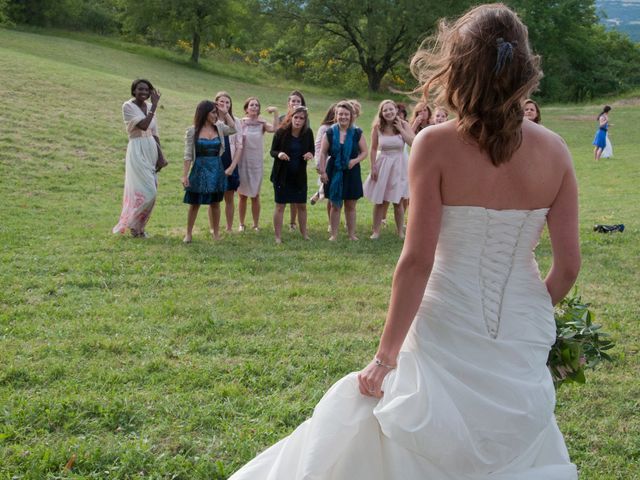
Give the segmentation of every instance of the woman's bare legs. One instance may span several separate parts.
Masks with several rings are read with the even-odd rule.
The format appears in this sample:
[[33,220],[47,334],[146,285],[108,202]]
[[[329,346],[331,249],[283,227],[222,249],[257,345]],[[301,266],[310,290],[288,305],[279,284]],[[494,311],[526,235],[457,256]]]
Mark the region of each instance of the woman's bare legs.
[[219,231],[221,211],[220,210],[220,202],[215,202],[210,204],[208,210],[208,216],[209,220],[210,232],[215,240],[219,240],[220,238]]
[[[332,203],[331,201],[327,201],[327,212],[328,222],[329,224],[328,231],[331,232],[331,211]],[[339,224],[339,219],[338,222]]]
[[224,193],[225,210],[226,224],[226,231],[231,233],[233,226],[233,219],[235,208],[234,201],[235,191],[231,190]]
[[187,227],[187,231],[185,236],[183,240],[184,243],[191,243],[192,239],[192,233],[195,222],[200,206],[199,204],[190,204],[188,210]]
[[283,218],[286,204],[276,203],[273,216],[273,221],[275,237],[275,242],[278,244],[282,243],[281,236],[283,222]]
[[384,202],[381,204],[375,204],[373,211],[373,222],[371,239],[375,239],[379,238],[382,221],[386,212],[388,208],[388,202]]
[[238,206],[239,214],[239,231],[244,231],[245,227],[245,220],[246,216],[247,204],[248,197],[239,193],[239,202]]
[[258,194],[256,197],[252,197],[251,200],[251,206],[253,222],[253,227],[254,231],[259,229],[260,205],[260,197]]
[[330,207],[329,216],[330,233],[331,233],[329,240],[333,241],[337,240],[339,224],[340,224],[341,207],[334,205],[333,202],[328,202]]
[[597,146],[594,150],[594,155],[595,161],[599,161],[603,152],[603,149],[598,147]]
[[345,217],[349,239],[352,240],[358,240],[356,234],[356,204],[357,200],[344,200],[345,212]]
[[290,222],[289,227],[291,231],[295,230],[296,226],[298,213],[297,210],[297,204],[290,204]]
[[296,206],[296,208],[298,219],[300,232],[302,236],[305,240],[310,240],[307,231],[307,213],[306,204],[302,203],[300,204],[291,204]]
[[394,216],[396,227],[397,233],[400,238],[404,238],[404,207],[402,199],[398,204],[394,204]]

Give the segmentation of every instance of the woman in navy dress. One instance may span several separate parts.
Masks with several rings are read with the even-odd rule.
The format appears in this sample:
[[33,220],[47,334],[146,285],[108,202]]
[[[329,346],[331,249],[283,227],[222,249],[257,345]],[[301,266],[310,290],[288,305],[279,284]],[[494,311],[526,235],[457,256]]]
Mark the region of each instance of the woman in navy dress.
[[337,237],[343,200],[345,208],[345,219],[350,240],[359,240],[356,236],[356,201],[363,196],[363,189],[361,175],[360,163],[368,154],[367,144],[361,129],[353,125],[356,115],[352,104],[347,101],[340,101],[336,107],[336,117],[337,123],[327,130],[322,141],[319,171],[324,187],[325,196],[329,198],[331,204],[330,219],[331,241],[335,241]]
[[304,239],[309,239],[307,232],[307,212],[306,207],[307,185],[307,162],[313,159],[315,150],[313,134],[309,126],[307,107],[297,106],[286,117],[282,126],[274,136],[271,149],[271,155],[274,159],[271,180],[274,186],[274,195],[276,206],[273,219],[276,243],[281,243],[281,234],[285,207],[288,203],[297,210],[300,232]]
[[[183,241],[189,244],[192,240],[192,230],[201,204],[209,205],[209,218],[210,232],[215,240],[219,239],[220,202],[227,188],[227,180],[221,157],[225,149],[224,137],[236,132],[234,121],[227,111],[210,101],[206,100],[198,104],[194,118],[194,125],[187,130],[185,136],[184,165],[182,183],[185,189],[184,202],[189,204],[187,227],[187,231]],[[224,122],[219,120],[224,117]]]
[[226,109],[234,120],[236,132],[240,132],[225,137],[225,149],[221,157],[227,180],[227,189],[224,194],[226,227],[226,231],[231,232],[233,228],[233,220],[235,209],[234,197],[239,185],[239,172],[237,167],[242,156],[243,146],[242,125],[240,119],[233,116],[232,107],[232,100],[229,94],[225,90],[217,93],[214,100],[219,108]]

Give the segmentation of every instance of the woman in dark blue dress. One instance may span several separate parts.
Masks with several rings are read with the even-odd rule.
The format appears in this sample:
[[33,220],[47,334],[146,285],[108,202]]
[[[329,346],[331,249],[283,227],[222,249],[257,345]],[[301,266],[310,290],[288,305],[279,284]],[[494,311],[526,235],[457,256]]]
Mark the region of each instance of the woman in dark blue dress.
[[271,180],[274,186],[274,195],[276,206],[273,219],[276,243],[280,245],[284,211],[287,203],[297,210],[300,232],[304,239],[309,239],[307,232],[307,212],[306,208],[307,188],[307,162],[314,158],[315,148],[313,134],[309,126],[307,107],[297,106],[290,111],[284,120],[282,127],[277,130],[272,143],[271,154],[274,160],[271,176]]
[[350,240],[357,240],[356,233],[356,202],[363,194],[360,163],[368,154],[367,144],[360,128],[354,126],[355,114],[352,104],[347,101],[341,101],[336,106],[336,124],[326,130],[325,136],[322,141],[319,171],[324,187],[325,196],[331,201],[330,222],[330,228],[331,232],[330,241],[335,241],[337,237],[341,211],[343,201],[345,209],[345,219]]
[[225,90],[217,93],[214,100],[217,106],[227,110],[233,119],[237,133],[225,137],[225,149],[221,157],[227,180],[227,189],[224,194],[226,229],[227,233],[233,231],[233,220],[235,209],[235,204],[234,197],[239,185],[239,175],[238,166],[239,162],[242,157],[243,145],[242,125],[240,119],[233,116],[232,107],[232,100],[229,94]]
[[[210,232],[215,240],[219,239],[220,202],[227,188],[227,180],[221,157],[225,149],[225,137],[236,132],[233,119],[225,109],[218,106],[211,101],[205,100],[198,104],[194,118],[194,125],[187,130],[185,136],[184,165],[182,183],[185,189],[184,202],[189,204],[187,227],[187,231],[183,241],[189,244],[192,240],[192,230],[201,204],[209,205],[209,218]],[[224,117],[224,122],[219,119]]]

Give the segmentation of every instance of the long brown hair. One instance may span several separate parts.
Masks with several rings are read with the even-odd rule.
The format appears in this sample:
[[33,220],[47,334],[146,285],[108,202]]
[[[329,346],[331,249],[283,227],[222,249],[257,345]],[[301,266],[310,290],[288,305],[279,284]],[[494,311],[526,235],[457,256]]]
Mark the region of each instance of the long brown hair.
[[326,113],[320,125],[324,125],[329,126],[334,124],[335,122],[335,112],[337,103],[332,103],[334,104],[331,104]]
[[235,121],[235,117],[233,115],[232,110],[233,106],[233,102],[231,97],[230,94],[225,91],[219,91],[216,95],[214,99],[214,101],[217,105],[218,100],[222,97],[225,97],[229,99],[230,104],[228,112],[234,121]]
[[194,116],[194,129],[195,127],[194,137],[195,141],[199,138],[199,134],[201,130],[204,126],[207,120],[208,114],[213,111],[217,112],[217,107],[215,103],[209,100],[203,100],[197,105],[196,110]]
[[412,71],[421,84],[420,89],[425,100],[434,92],[437,104],[446,105],[457,115],[457,130],[463,136],[475,140],[481,149],[488,154],[492,162],[496,166],[508,161],[520,145],[522,138],[521,128],[523,119],[522,101],[537,87],[542,74],[539,57],[532,53],[529,46],[527,29],[515,13],[503,4],[490,4],[473,8],[451,25],[442,20],[430,49],[421,47],[410,62]]
[[305,117],[305,122],[301,130],[301,134],[304,134],[309,128],[309,118],[308,111],[307,107],[301,105],[294,108],[294,109],[287,113],[283,121],[278,130],[285,131],[289,134],[293,133],[292,132],[292,120],[293,116],[299,113],[304,113]]
[[[413,124],[417,118],[419,113],[423,111],[427,111],[428,113],[427,122],[427,126],[431,123],[432,115],[432,111],[427,102],[425,101],[420,101],[416,103],[413,109],[412,115],[410,120],[410,124],[413,125]],[[414,133],[418,133],[424,128],[426,128],[426,126],[421,126],[423,125],[419,124],[415,126]]]
[[377,130],[382,134],[385,128],[390,127],[395,135],[399,134],[399,131],[392,122],[388,122],[383,116],[382,111],[385,105],[389,103],[394,105],[396,109],[396,116],[398,113],[398,109],[396,104],[393,100],[387,99],[381,102],[378,107],[377,114],[373,121],[372,126],[372,130]]

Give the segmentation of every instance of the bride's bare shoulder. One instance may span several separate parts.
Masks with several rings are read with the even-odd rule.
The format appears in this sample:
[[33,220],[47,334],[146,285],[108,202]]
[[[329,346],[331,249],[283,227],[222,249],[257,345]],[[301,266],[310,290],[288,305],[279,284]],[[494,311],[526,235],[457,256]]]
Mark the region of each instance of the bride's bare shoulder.
[[572,164],[571,155],[564,139],[558,134],[541,125],[525,120],[522,127],[523,137],[521,150],[537,152],[557,165],[559,161],[569,166]]

